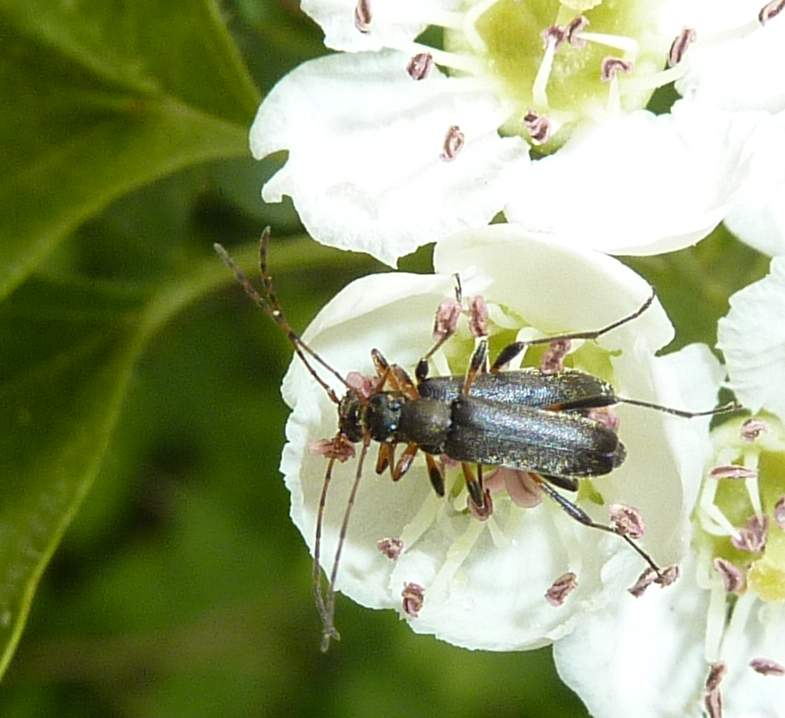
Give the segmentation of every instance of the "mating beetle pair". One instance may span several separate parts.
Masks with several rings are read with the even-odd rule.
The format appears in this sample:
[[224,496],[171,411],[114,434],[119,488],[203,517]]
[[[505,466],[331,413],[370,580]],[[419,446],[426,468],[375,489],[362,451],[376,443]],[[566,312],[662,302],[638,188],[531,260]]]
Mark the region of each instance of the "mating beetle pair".
[[[360,383],[350,375],[344,377],[316,353],[292,330],[274,293],[267,265],[269,229],[263,232],[260,244],[262,292],[256,290],[219,244],[215,248],[235,274],[249,296],[282,328],[308,371],[338,407],[338,432],[322,451],[328,459],[317,515],[314,572],[315,597],[324,625],[324,648],[336,634],[333,624],[334,586],[350,515],[371,442],[379,443],[376,472],[390,471],[394,480],[402,478],[419,452],[423,451],[433,489],[441,496],[446,492],[442,469],[436,457],[443,456],[461,464],[472,512],[481,518],[490,514],[490,496],[483,483],[483,467],[494,465],[525,471],[545,493],[573,518],[588,526],[619,535],[639,553],[658,577],[661,571],[650,556],[620,527],[596,522],[582,509],[553,487],[576,492],[581,478],[605,475],[623,463],[626,452],[613,426],[589,416],[595,410],[621,403],[634,404],[686,417],[718,413],[730,407],[702,412],[685,412],[616,395],[613,386],[590,374],[574,370],[549,372],[532,368],[503,371],[506,366],[528,346],[577,339],[595,339],[641,315],[652,304],[653,295],[636,311],[600,329],[516,342],[504,348],[489,367],[487,339],[479,338],[465,375],[428,378],[429,359],[455,329],[441,332],[437,342],[417,364],[414,381],[402,367],[390,363],[375,349],[371,353],[377,377]],[[326,596],[322,593],[319,554],[326,496],[335,462],[349,457],[351,444],[361,443],[355,478],[344,514]],[[346,387],[346,393],[340,398],[319,372],[328,371]],[[397,444],[406,446],[396,460]]]

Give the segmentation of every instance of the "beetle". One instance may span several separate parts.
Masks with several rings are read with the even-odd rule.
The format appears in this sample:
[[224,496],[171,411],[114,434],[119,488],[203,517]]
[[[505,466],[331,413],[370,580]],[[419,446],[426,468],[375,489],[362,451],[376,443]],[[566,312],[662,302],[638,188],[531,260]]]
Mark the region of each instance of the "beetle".
[[[377,377],[361,382],[343,376],[302,340],[290,326],[275,293],[267,261],[271,228],[262,231],[259,248],[260,293],[219,243],[213,247],[234,274],[248,296],[283,330],[304,366],[337,407],[338,423],[336,435],[325,443],[322,451],[328,460],[317,512],[314,554],[314,595],[323,625],[322,650],[338,635],[333,625],[335,583],[350,516],[371,442],[379,443],[376,473],[388,470],[395,482],[408,471],[419,452],[423,452],[432,488],[440,497],[445,495],[444,473],[436,457],[444,456],[461,464],[472,512],[482,519],[491,514],[491,499],[483,481],[483,467],[493,465],[526,471],[543,491],[572,518],[589,527],[621,536],[642,558],[659,579],[663,571],[622,527],[596,522],[582,508],[554,488],[576,492],[582,479],[608,474],[625,462],[626,450],[613,426],[590,416],[590,411],[619,404],[632,404],[684,417],[715,415],[739,408],[733,403],[706,411],[689,412],[618,395],[610,384],[593,375],[569,368],[551,372],[531,367],[505,371],[508,364],[530,346],[580,339],[594,340],[641,315],[653,303],[654,293],[635,311],[599,329],[566,333],[510,343],[489,365],[487,337],[480,337],[464,375],[428,377],[429,359],[455,331],[454,327],[440,333],[437,341],[416,365],[414,380],[402,367],[390,363],[376,348],[370,352]],[[344,512],[326,595],[322,591],[320,548],[326,498],[335,462],[347,459],[358,442],[361,446],[354,480]],[[341,397],[319,373],[318,367],[335,377],[347,390]],[[460,279],[456,276],[456,304],[462,307]],[[397,445],[406,446],[396,460]]]

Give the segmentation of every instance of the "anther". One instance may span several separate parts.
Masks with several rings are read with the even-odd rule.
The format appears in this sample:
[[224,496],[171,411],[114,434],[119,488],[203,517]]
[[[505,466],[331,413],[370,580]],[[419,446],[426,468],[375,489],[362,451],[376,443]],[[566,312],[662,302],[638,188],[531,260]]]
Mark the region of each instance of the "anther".
[[625,535],[633,539],[638,539],[642,538],[645,532],[645,524],[641,513],[635,508],[621,504],[611,504],[609,507],[610,521],[615,531],[621,535]]
[[636,598],[640,598],[646,590],[657,578],[657,574],[651,567],[647,567],[640,575],[633,586],[628,589],[628,592]]
[[556,340],[550,342],[546,351],[543,355],[540,362],[540,370],[545,373],[550,374],[554,374],[564,370],[563,360],[570,350],[571,346],[570,340]]
[[402,598],[402,607],[404,612],[410,617],[417,618],[424,604],[424,588],[418,584],[410,582],[405,584],[401,594]]
[[542,145],[548,142],[552,135],[552,126],[550,120],[546,117],[537,113],[530,109],[523,117],[523,122],[524,128],[528,131],[531,142],[534,146]]
[[730,464],[717,466],[711,469],[709,476],[714,479],[753,479],[758,477],[758,472],[754,469],[739,465]]
[[619,72],[629,73],[633,68],[633,62],[617,57],[609,56],[604,58],[601,64],[601,71],[600,76],[602,81],[608,82],[614,79]]
[[492,491],[505,490],[513,502],[518,506],[524,508],[531,508],[541,503],[542,497],[539,485],[528,472],[504,467],[499,467],[486,477],[484,485]]
[[412,57],[407,66],[407,71],[410,77],[414,80],[419,81],[427,78],[431,71],[434,63],[433,56],[427,52],[421,52]]
[[580,48],[586,46],[587,42],[583,39],[579,37],[579,33],[583,32],[589,24],[589,20],[585,16],[579,15],[569,22],[565,28],[566,41],[573,47]]
[[762,433],[766,433],[769,429],[768,424],[760,419],[750,418],[743,423],[741,427],[741,436],[745,441],[752,442],[758,439]]
[[740,529],[737,537],[731,537],[731,542],[734,547],[740,550],[752,553],[758,553],[764,550],[766,544],[768,533],[768,517],[760,517],[756,515],[751,517],[747,522],[744,528]]
[[598,407],[590,409],[587,413],[587,417],[602,424],[613,431],[617,431],[620,425],[620,420],[613,407],[607,406],[605,407]]
[[355,450],[354,445],[342,434],[331,439],[323,439],[315,441],[309,443],[309,449],[310,453],[330,459],[334,459],[342,463],[355,456]]
[[785,667],[773,660],[765,658],[754,658],[749,662],[749,666],[759,673],[766,676],[773,676],[780,677],[785,676]]
[[662,570],[658,576],[654,580],[662,589],[673,584],[680,577],[680,570],[678,565],[672,565]]
[[546,50],[550,45],[555,49],[559,47],[567,38],[567,29],[564,27],[556,25],[551,25],[541,32],[541,36]]
[[758,19],[761,25],[765,25],[769,21],[776,17],[785,7],[785,0],[773,0],[762,7],[758,15]]
[[564,602],[569,594],[577,587],[577,575],[573,572],[567,572],[555,580],[545,593],[545,598],[552,606],[557,607],[561,606]]
[[358,0],[355,8],[354,17],[355,26],[357,30],[363,33],[369,33],[372,19],[371,3],[370,0]]
[[454,125],[449,128],[445,138],[442,152],[440,156],[443,161],[452,161],[456,157],[463,147],[465,142],[465,136],[458,126]]
[[452,335],[456,330],[462,309],[460,304],[456,300],[451,299],[441,302],[435,314],[433,330],[433,339],[439,339]]
[[478,295],[470,299],[469,306],[469,327],[471,334],[475,337],[479,338],[488,336],[487,319],[488,321],[488,310],[487,305],[483,297]]
[[377,549],[390,560],[397,560],[403,550],[403,543],[401,539],[397,538],[384,538],[377,541]]
[[680,63],[689,47],[696,39],[696,33],[694,29],[688,28],[684,28],[678,36],[674,40],[670,48],[667,61],[668,67],[673,67]]
[[721,577],[725,590],[729,593],[740,594],[746,589],[746,580],[743,572],[728,560],[719,557],[714,559],[713,564],[714,568]]
[[718,662],[712,664],[705,684],[704,705],[709,718],[721,718],[722,714],[722,698],[719,686],[727,670],[724,663]]
[[773,514],[774,520],[777,525],[780,529],[785,529],[785,496],[783,496],[774,504]]
[[373,379],[365,376],[358,372],[351,371],[346,376],[346,382],[350,389],[356,393],[360,398],[367,399],[373,394],[375,387],[375,383]]

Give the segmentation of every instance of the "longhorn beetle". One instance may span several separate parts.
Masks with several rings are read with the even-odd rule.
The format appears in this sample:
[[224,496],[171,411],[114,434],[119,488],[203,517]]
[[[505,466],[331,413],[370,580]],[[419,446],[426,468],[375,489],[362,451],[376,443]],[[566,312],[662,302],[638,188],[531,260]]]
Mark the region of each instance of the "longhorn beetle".
[[[610,384],[590,374],[570,369],[549,373],[535,368],[501,371],[528,346],[577,339],[593,340],[639,317],[654,301],[654,293],[635,311],[597,330],[565,333],[513,343],[502,349],[489,368],[487,338],[478,341],[465,374],[428,378],[428,361],[455,330],[443,333],[416,366],[414,381],[402,367],[389,363],[376,348],[370,352],[377,375],[370,385],[359,386],[329,365],[290,327],[275,293],[267,263],[270,227],[263,230],[260,241],[261,291],[257,290],[220,244],[213,247],[234,274],[248,296],[283,330],[306,369],[338,408],[338,430],[325,453],[328,459],[317,512],[313,575],[315,600],[323,623],[322,650],[327,650],[331,639],[339,637],[333,623],[336,576],[350,516],[371,441],[380,443],[375,472],[382,474],[388,467],[395,482],[409,470],[417,453],[423,451],[432,487],[438,496],[445,496],[444,472],[435,458],[443,455],[461,464],[471,506],[480,517],[490,511],[490,494],[483,484],[483,466],[496,465],[526,471],[548,497],[572,518],[589,527],[621,536],[661,578],[661,568],[623,529],[594,521],[584,510],[553,487],[572,492],[578,491],[580,479],[608,474],[623,463],[626,451],[614,428],[587,416],[589,410],[620,404],[632,404],[687,418],[717,414],[738,409],[736,403],[693,413],[617,395]],[[326,496],[335,462],[347,459],[354,444],[361,444],[354,480],[345,509],[327,589],[323,594],[320,566],[320,551]],[[327,371],[347,389],[340,398],[316,368]],[[406,445],[401,455],[395,460],[396,445]],[[461,304],[460,282],[457,277],[456,297]]]

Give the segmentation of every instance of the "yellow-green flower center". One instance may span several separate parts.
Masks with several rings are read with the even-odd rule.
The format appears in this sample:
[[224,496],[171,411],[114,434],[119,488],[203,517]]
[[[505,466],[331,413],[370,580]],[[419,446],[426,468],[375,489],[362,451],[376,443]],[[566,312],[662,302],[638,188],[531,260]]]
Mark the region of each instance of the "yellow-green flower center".
[[[657,32],[661,1],[637,2],[632,0],[512,0],[470,0],[466,13],[479,13],[469,31],[452,29],[446,33],[445,44],[450,49],[470,51],[482,58],[505,98],[511,101],[513,111],[504,130],[527,137],[533,131],[522,121],[525,115],[532,112],[549,119],[554,127],[545,144],[554,147],[563,142],[572,127],[582,119],[598,117],[609,110],[633,110],[645,107],[656,84],[645,80],[664,68],[671,39]],[[623,61],[625,68],[608,76],[603,67],[609,58]]]

